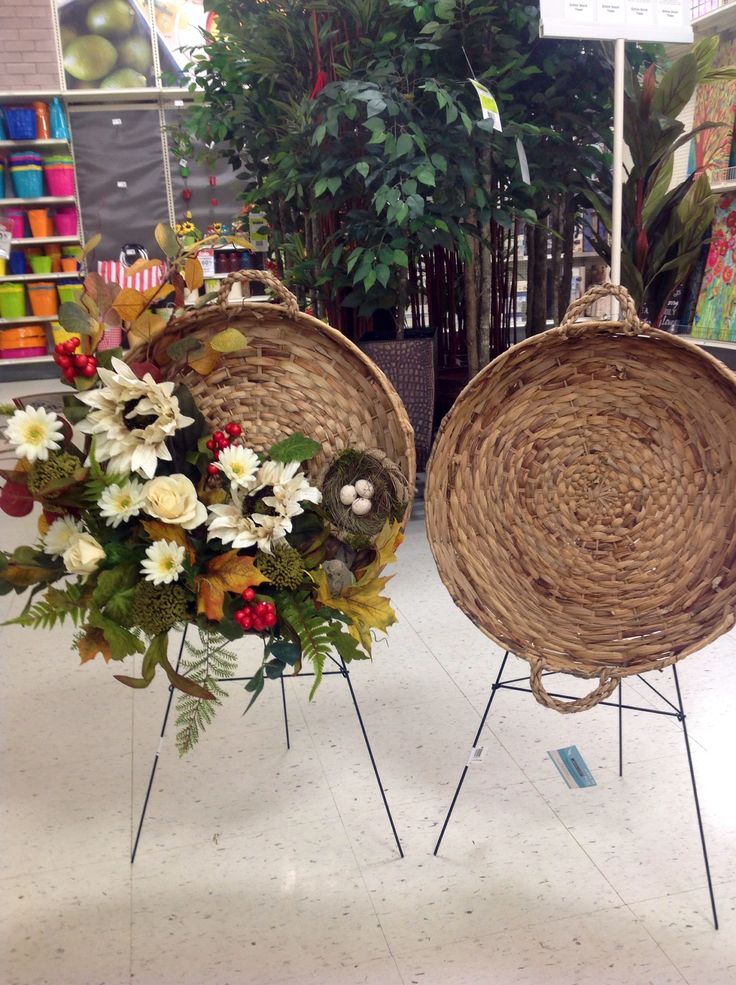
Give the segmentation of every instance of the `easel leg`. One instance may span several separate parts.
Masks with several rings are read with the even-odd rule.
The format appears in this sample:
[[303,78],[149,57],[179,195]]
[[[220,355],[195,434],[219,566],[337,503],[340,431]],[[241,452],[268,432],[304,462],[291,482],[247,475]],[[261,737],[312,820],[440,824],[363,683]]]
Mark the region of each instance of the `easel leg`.
[[349,672],[342,657],[339,658],[342,666],[342,673],[347,683],[361,730],[368,752],[371,763],[396,844],[401,858],[405,857],[403,851],[391,811],[389,806],[369,739],[364,724],[355,693],[351,681]]
[[682,698],[676,665],[672,665],[679,709],[679,719],[682,725],[692,786],[700,838],[714,923],[714,929],[719,930],[717,913],[708,855],[700,806],[695,774]]
[[622,777],[623,773],[623,736],[622,732],[623,728],[622,689],[622,682],[620,679],[618,689],[618,727],[619,749],[619,776]]
[[283,677],[281,675],[280,680],[284,718],[287,751],[290,749],[290,740],[288,718],[287,706],[285,688]]
[[[478,729],[474,739],[472,748],[475,749],[477,745],[484,727],[506,664],[509,656],[509,651],[506,651],[503,659],[496,679]],[[468,769],[467,762],[462,773],[433,853],[436,857],[465,779]]]
[[[159,745],[156,751],[153,762],[139,822],[131,858],[131,865],[135,862],[139,841],[156,772],[160,754],[162,741],[164,737],[168,719],[173,700],[174,686],[170,685],[159,741]],[[182,634],[181,642],[176,664],[176,670],[178,673],[182,657],[188,628],[187,623]]]

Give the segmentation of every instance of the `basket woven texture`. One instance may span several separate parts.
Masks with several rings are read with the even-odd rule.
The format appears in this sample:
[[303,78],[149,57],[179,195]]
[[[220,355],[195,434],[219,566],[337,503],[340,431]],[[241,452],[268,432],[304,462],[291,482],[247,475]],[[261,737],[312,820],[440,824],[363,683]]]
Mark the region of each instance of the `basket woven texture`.
[[[204,378],[180,361],[165,365],[164,375],[187,384],[208,424],[214,429],[233,419],[242,424],[248,445],[262,452],[296,430],[321,443],[322,449],[310,464],[310,472],[317,477],[334,454],[347,448],[379,448],[400,467],[409,484],[408,518],[415,485],[415,457],[413,433],[404,406],[389,381],[373,362],[343,335],[322,322],[299,311],[296,299],[277,278],[265,271],[243,270],[224,280],[215,302],[172,320],[151,349],[157,362],[174,339],[190,335],[206,340],[229,326],[240,329],[250,342],[245,350],[225,356],[221,365]],[[234,281],[257,281],[269,288],[281,304],[245,301],[241,306],[226,303]],[[144,360],[148,353],[144,344],[130,351],[128,361]]]
[[[469,383],[442,424],[428,468],[426,507],[428,533],[439,572],[455,602],[486,635],[531,664],[531,686],[538,702],[563,712],[583,711],[611,695],[622,677],[668,666],[711,642],[735,624],[736,599],[736,375],[692,343],[641,323],[626,290],[603,284],[570,306],[561,326],[526,340],[494,360]],[[593,693],[568,703],[551,697],[542,686],[545,670],[599,680]],[[621,322],[577,321],[590,304],[609,294],[620,299]]]

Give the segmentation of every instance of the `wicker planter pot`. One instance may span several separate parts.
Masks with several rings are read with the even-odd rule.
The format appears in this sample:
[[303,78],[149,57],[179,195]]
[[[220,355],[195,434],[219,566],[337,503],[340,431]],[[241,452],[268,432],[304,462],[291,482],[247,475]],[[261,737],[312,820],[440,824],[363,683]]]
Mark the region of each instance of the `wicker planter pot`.
[[[690,342],[640,323],[628,293],[607,285],[592,290],[570,307],[562,325],[513,347],[480,372],[462,393],[440,428],[429,467],[426,500],[427,526],[439,573],[456,603],[484,633],[531,664],[531,686],[539,702],[563,712],[584,710],[611,694],[622,677],[668,666],[711,642],[734,625],[736,605],[736,377],[721,363]],[[546,669],[599,680],[594,692],[567,704],[546,694],[541,675]],[[622,322],[577,322],[585,307],[607,293],[622,299]]]

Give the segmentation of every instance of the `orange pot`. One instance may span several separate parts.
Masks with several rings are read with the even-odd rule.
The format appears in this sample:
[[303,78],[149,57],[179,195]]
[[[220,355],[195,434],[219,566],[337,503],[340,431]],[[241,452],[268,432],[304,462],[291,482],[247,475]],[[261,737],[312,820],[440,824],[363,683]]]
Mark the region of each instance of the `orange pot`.
[[51,272],[56,273],[61,272],[61,248],[56,244],[51,244],[45,247],[45,254],[52,257],[52,265]]
[[60,260],[61,272],[69,272],[76,273],[78,269],[78,262],[76,258],[72,257],[61,257]]
[[55,285],[51,282],[33,282],[28,284],[28,292],[32,313],[37,316],[53,316],[58,313],[59,303],[58,293]]
[[47,341],[45,329],[40,325],[29,325],[21,328],[0,330],[0,349],[34,348],[38,346],[45,346]]
[[49,214],[49,209],[31,209],[27,210],[27,215],[31,230],[33,238],[45,238],[53,235],[53,224]]

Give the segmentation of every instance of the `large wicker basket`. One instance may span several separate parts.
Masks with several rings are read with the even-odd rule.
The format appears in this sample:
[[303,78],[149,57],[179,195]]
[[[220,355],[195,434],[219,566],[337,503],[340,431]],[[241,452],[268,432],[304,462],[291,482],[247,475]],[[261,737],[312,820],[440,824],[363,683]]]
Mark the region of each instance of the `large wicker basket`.
[[[324,323],[299,311],[295,297],[271,274],[258,271],[242,271],[223,281],[217,301],[171,321],[164,334],[152,345],[154,361],[164,364],[166,351],[174,338],[192,335],[204,340],[230,326],[239,328],[249,339],[249,346],[241,352],[228,355],[217,369],[204,378],[179,360],[164,366],[164,376],[187,384],[208,424],[214,429],[233,419],[242,424],[249,445],[262,451],[296,430],[320,442],[322,450],[309,465],[315,476],[321,473],[327,461],[336,453],[348,447],[380,450],[400,468],[408,483],[409,495],[405,517],[409,515],[415,482],[415,455],[413,433],[402,402],[381,370],[347,338]],[[241,305],[228,304],[226,299],[235,280],[263,282],[282,303],[245,302]],[[128,361],[144,360],[149,354],[145,345],[131,350]]]
[[[504,353],[471,380],[442,424],[429,465],[426,498],[427,528],[439,573],[456,603],[485,634],[531,664],[531,686],[538,701],[563,712],[583,711],[611,694],[622,677],[669,665],[708,644],[734,625],[736,605],[736,376],[696,345],[640,323],[628,293],[604,284],[571,305],[561,326],[529,339]],[[557,701],[544,690],[542,675],[546,670],[600,679],[593,693],[574,702]],[[586,307],[608,293],[621,299],[621,322],[578,321]]]

